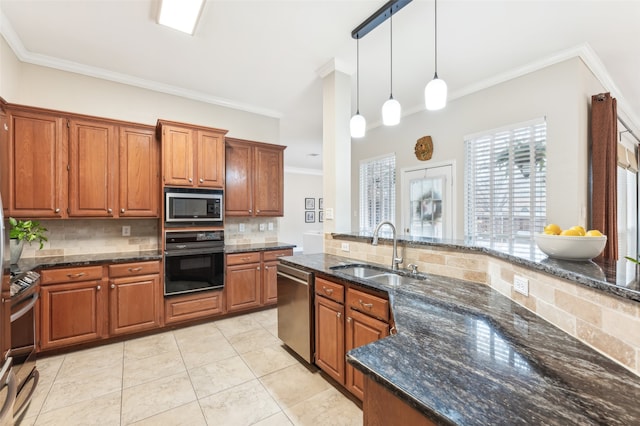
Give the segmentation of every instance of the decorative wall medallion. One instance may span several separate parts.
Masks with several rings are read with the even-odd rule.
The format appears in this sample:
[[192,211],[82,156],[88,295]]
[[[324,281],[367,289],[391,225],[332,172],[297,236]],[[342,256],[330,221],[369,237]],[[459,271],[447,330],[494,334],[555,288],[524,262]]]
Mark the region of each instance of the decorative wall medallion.
[[432,156],[433,152],[433,144],[431,136],[425,136],[418,139],[415,146],[415,154],[417,159],[423,161],[430,160]]

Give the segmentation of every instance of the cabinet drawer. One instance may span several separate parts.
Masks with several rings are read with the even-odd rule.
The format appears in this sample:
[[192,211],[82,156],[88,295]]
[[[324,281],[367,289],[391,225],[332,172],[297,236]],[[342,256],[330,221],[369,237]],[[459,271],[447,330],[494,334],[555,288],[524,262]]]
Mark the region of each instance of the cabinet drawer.
[[109,277],[114,278],[132,276],[138,275],[155,274],[160,272],[160,261],[149,261],[147,262],[142,262],[119,264],[109,265]]
[[66,282],[98,280],[102,279],[102,266],[88,266],[84,267],[67,268],[57,269],[46,269],[41,272],[41,285]]
[[349,289],[347,292],[347,307],[356,310],[386,321],[389,319],[389,304],[388,300],[354,289]]
[[263,259],[266,263],[266,261],[271,261],[276,260],[280,257],[286,256],[290,256],[294,253],[292,249],[285,249],[283,250],[275,250],[265,251],[263,254]]
[[245,252],[247,253],[228,254],[226,257],[227,266],[232,265],[238,265],[250,263],[259,263],[261,260],[261,252]]
[[340,303],[344,303],[344,286],[340,284],[336,283],[320,278],[316,278],[315,283],[315,292],[318,294]]

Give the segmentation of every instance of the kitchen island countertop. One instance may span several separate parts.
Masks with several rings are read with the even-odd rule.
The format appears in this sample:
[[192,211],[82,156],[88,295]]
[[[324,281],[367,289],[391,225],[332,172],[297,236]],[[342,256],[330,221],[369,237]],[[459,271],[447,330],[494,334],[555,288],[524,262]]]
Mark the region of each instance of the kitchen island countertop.
[[424,281],[414,280],[409,284],[396,287],[384,285],[344,274],[333,267],[353,263],[368,263],[326,254],[283,257],[280,262],[303,268],[330,279],[357,283],[362,286],[388,293],[397,333],[388,337],[350,351],[347,355],[348,362],[436,423],[464,425],[487,425],[543,424],[548,425],[585,424],[628,425],[640,421],[640,378],[616,363],[487,286],[457,279],[431,275]]

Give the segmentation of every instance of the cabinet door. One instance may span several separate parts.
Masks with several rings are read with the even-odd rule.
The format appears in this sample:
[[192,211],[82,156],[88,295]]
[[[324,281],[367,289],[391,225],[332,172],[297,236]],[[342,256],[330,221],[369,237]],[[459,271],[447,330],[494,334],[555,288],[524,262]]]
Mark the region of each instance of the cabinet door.
[[278,261],[272,261],[270,262],[264,262],[263,266],[262,277],[262,284],[263,288],[262,295],[262,303],[265,305],[277,304],[277,269]]
[[41,334],[40,349],[49,349],[93,341],[103,338],[105,334],[105,304],[106,300],[103,294],[106,290],[102,288],[101,281],[88,281],[41,286]]
[[65,217],[67,205],[66,198],[66,185],[67,147],[62,118],[42,113],[33,113],[18,111],[11,111],[9,127],[11,144],[9,160],[12,164],[10,205],[10,214],[17,217]]
[[226,270],[226,281],[225,285],[227,298],[227,311],[232,312],[257,307],[261,305],[260,284],[260,264],[248,264],[244,265],[228,266]]
[[224,188],[225,167],[224,133],[211,132],[199,130],[197,133],[197,184],[199,187],[216,188]]
[[[347,320],[346,329],[346,344],[345,353],[353,349],[378,340],[389,335],[389,325],[382,321],[373,318],[356,311],[350,310]],[[364,376],[352,366],[346,363],[346,386],[349,391],[361,400],[364,398]]]
[[10,190],[10,172],[12,169],[10,161],[11,155],[10,149],[9,128],[9,120],[7,115],[0,104],[0,196],[2,196],[2,203],[5,217],[9,217],[9,210],[10,204],[9,200]]
[[283,153],[282,148],[268,148],[260,146],[256,146],[254,155],[255,161],[254,188],[253,194],[255,213],[256,216],[283,216]]
[[248,144],[227,141],[225,149],[226,176],[225,185],[225,214],[228,216],[253,216],[253,203],[252,201],[253,191],[252,187],[253,183],[252,171],[253,165],[252,147]]
[[162,125],[163,178],[165,185],[189,186],[190,187],[194,185],[193,178],[193,167],[194,161],[193,154],[193,135],[192,130],[185,128],[166,125]]
[[109,319],[111,335],[117,335],[136,332],[161,327],[161,311],[162,301],[159,275],[147,275],[143,276],[113,279],[110,283],[110,312]]
[[344,334],[344,306],[323,297],[315,297],[315,331],[316,345],[315,349],[316,353],[315,363],[324,371],[339,383],[345,385],[345,357]]
[[116,198],[115,194],[117,182],[116,168],[118,152],[116,129],[113,125],[96,121],[74,120],[69,120],[69,156],[70,160],[69,169],[69,216],[82,217],[113,217],[116,212]]
[[158,174],[159,152],[153,129],[129,127],[120,128],[119,139],[119,207],[118,216],[123,217],[159,217],[159,179]]

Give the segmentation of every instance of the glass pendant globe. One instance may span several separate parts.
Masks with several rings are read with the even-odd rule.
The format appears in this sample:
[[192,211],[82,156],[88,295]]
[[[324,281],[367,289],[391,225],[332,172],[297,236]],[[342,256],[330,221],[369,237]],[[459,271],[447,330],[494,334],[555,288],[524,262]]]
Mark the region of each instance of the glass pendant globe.
[[392,97],[383,104],[382,110],[382,114],[383,124],[387,126],[393,126],[399,124],[401,116],[401,106],[399,102]]
[[352,138],[361,138],[365,136],[366,128],[366,119],[358,113],[351,117],[350,124],[350,133]]
[[425,97],[425,105],[427,110],[438,110],[443,108],[446,106],[447,98],[447,86],[444,80],[440,79],[436,77],[427,84],[424,91]]

